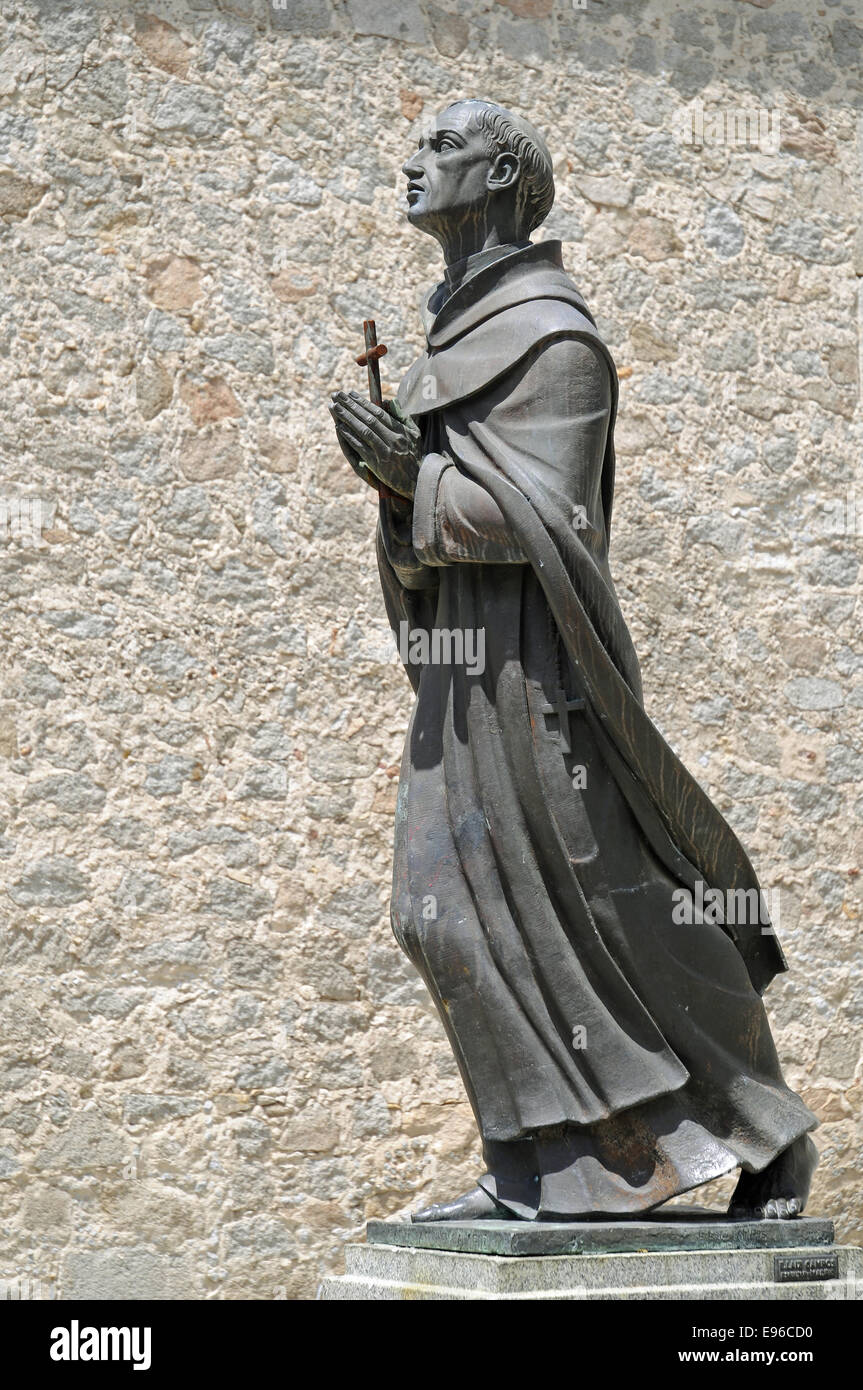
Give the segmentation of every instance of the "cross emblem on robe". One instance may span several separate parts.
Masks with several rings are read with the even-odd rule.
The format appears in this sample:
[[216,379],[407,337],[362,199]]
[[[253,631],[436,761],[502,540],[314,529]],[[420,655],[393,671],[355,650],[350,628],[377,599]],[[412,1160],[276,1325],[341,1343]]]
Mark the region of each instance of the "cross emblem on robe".
[[569,712],[573,710],[582,709],[586,706],[583,698],[567,698],[562,686],[557,693],[556,704],[546,703],[539,707],[541,711],[546,717],[556,715],[558,719],[558,733],[562,752],[566,755],[572,752],[569,734]]

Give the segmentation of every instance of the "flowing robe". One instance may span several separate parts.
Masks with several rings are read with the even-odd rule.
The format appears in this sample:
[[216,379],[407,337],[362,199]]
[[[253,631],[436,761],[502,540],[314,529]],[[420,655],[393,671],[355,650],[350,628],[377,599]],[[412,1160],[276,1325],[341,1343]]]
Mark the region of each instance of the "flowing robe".
[[454,1052],[483,1139],[486,1191],[520,1217],[639,1212],[739,1166],[757,1172],[817,1121],[783,1080],[760,993],[785,960],[762,914],[701,914],[679,923],[680,889],[717,888],[726,904],[760,891],[754,871],[732,831],[643,711],[638,663],[616,597],[607,561],[614,474],[616,371],[583,300],[562,270],[559,242],[515,248],[469,275],[448,297],[440,286],[427,309],[428,350],[402,381],[398,403],[422,431],[423,458],[414,499],[381,501],[377,552],[388,615],[396,635],[442,632],[484,631],[484,664],[405,661],[416,695],[399,779],[391,917],[394,933],[431,992]]

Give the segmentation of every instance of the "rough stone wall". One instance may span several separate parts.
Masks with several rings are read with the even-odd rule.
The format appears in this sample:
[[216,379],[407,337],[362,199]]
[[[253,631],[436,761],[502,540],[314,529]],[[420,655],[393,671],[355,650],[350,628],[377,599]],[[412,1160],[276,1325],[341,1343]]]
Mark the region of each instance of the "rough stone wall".
[[[767,997],[787,1075],[824,1120],[813,1210],[834,1216],[845,1239],[861,1238],[859,877],[863,700],[858,608],[863,508],[859,366],[861,4],[720,0],[716,3],[409,0],[189,0],[189,4],[0,2],[0,397],[2,657],[0,676],[0,993],[0,1278],[45,1296],[307,1297],[365,1220],[468,1187],[479,1170],[473,1124],[441,1027],[391,936],[387,916],[394,792],[411,691],[388,646],[373,557],[374,504],[336,450],[325,405],[332,389],[357,383],[361,319],[373,312],[390,347],[383,374],[391,389],[420,346],[417,290],[437,274],[437,247],[402,223],[399,169],[424,117],[458,94],[486,94],[530,116],[549,136],[560,192],[543,235],[563,238],[566,263],[597,313],[623,376],[613,569],[643,664],[648,710],[739,831],[781,909],[780,931],[792,968]],[[761,110],[761,147],[741,142],[737,113]],[[701,108],[704,143],[684,139]]]

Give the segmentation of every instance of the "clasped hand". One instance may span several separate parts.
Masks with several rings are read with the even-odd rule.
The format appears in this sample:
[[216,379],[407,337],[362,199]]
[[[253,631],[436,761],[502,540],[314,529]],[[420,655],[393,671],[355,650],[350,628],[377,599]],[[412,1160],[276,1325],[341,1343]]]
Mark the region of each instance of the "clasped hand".
[[372,485],[380,482],[402,497],[413,498],[421,459],[420,433],[414,422],[391,401],[387,406],[377,406],[354,391],[334,393],[329,409],[334,420],[338,440],[343,453],[359,476]]

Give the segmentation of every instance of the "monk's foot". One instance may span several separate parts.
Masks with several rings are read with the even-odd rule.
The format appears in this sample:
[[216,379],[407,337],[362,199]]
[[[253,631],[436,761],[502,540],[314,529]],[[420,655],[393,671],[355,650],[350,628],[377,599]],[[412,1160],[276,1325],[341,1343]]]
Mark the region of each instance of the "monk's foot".
[[796,1218],[804,1211],[813,1172],[818,1161],[818,1152],[809,1135],[803,1135],[773,1160],[765,1169],[758,1173],[742,1172],[728,1208],[728,1215],[734,1218],[779,1220]]
[[512,1214],[500,1206],[479,1186],[451,1202],[430,1205],[412,1214],[412,1223],[448,1221],[468,1221],[480,1219],[512,1219]]

